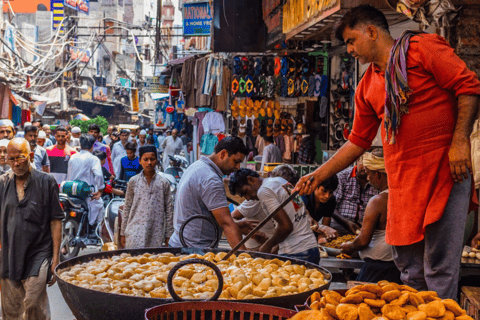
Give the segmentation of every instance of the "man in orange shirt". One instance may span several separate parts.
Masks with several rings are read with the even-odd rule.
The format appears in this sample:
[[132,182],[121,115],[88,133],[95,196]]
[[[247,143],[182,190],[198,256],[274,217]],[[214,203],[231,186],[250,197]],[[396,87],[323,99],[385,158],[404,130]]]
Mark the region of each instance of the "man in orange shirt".
[[469,137],[478,111],[480,84],[477,77],[454,52],[445,40],[438,35],[414,32],[407,32],[395,41],[391,36],[386,18],[380,11],[369,5],[362,5],[348,11],[338,22],[335,29],[336,36],[346,43],[348,52],[362,64],[371,63],[356,91],[355,98],[356,107],[353,129],[348,142],[326,163],[312,174],[301,179],[296,187],[303,195],[313,192],[320,182],[348,166],[368,149],[376,135],[379,126],[382,122],[382,136],[389,187],[388,212],[386,231],[386,242],[394,247],[394,260],[402,275],[402,280],[417,289],[437,291],[442,298],[456,298],[464,227],[470,199],[471,175],[471,158]]

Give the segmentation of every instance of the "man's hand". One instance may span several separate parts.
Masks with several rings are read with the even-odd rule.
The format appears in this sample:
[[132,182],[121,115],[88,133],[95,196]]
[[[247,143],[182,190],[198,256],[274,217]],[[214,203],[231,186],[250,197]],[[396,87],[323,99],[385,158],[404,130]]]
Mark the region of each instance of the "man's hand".
[[242,234],[246,235],[252,231],[258,224],[260,222],[253,220],[241,219],[243,220],[236,221],[236,223],[238,226]]
[[361,225],[350,220],[346,220],[348,221],[345,221],[347,230],[348,230],[353,234],[355,235],[357,230],[360,229],[361,229]]
[[327,241],[330,241],[337,238],[338,236],[338,231],[330,227],[326,226],[322,226],[320,230],[325,234],[325,237]]
[[268,239],[267,235],[264,232],[258,231],[251,237],[259,243],[261,244],[265,243]]
[[480,232],[472,239],[471,243],[471,247],[475,249],[480,249]]
[[267,253],[271,253],[272,251],[272,246],[267,242],[261,246],[258,251],[260,252]]
[[468,177],[467,171],[472,173],[471,154],[471,149],[470,142],[468,138],[464,138],[460,139],[453,139],[449,152],[449,161],[452,177],[455,182],[462,182],[464,177],[466,180]]
[[92,194],[92,200],[96,200],[100,199],[101,194],[102,196],[102,191],[98,191],[98,192]]
[[48,287],[50,287],[55,284],[56,280],[55,275],[55,269],[58,264],[59,264],[59,260],[58,257],[53,257],[52,261],[51,270],[51,274],[52,276],[49,282],[48,283]]
[[354,252],[353,245],[353,243],[352,242],[349,242],[342,244],[340,248],[343,254],[344,253],[350,255]]
[[[294,190],[295,191],[299,191],[300,196],[312,194],[314,190],[316,190],[322,181],[318,178],[317,177],[320,172],[318,168],[316,171],[312,173],[301,178],[298,182]],[[313,177],[313,181],[311,180]]]
[[124,249],[126,244],[125,236],[120,236],[120,242],[121,248],[118,249]]

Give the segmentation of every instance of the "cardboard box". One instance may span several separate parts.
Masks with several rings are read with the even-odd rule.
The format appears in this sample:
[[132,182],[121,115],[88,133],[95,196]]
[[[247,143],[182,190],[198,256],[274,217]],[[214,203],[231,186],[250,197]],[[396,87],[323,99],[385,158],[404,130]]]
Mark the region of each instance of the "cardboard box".
[[464,286],[461,291],[460,300],[460,306],[466,310],[467,314],[476,320],[480,320],[480,288],[476,287],[468,287]]

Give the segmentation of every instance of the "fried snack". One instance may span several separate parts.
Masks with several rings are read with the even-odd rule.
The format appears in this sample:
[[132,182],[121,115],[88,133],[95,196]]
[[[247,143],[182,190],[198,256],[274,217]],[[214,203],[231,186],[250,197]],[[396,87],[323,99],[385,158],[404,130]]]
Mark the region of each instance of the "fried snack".
[[394,300],[390,302],[391,305],[395,305],[402,306],[406,304],[409,299],[410,293],[411,292],[407,292],[403,294],[399,297],[400,298]]
[[425,303],[427,303],[436,300],[437,297],[438,299],[438,295],[436,292],[432,291],[422,291],[417,293],[417,295],[423,299]]
[[389,303],[390,302],[400,297],[403,294],[398,290],[392,290],[387,292],[386,291],[383,295],[382,293],[381,299],[384,300]]
[[372,310],[367,304],[363,303],[361,303],[358,308],[359,320],[371,320],[376,317]]
[[316,310],[305,310],[298,313],[289,320],[312,320],[323,319],[323,316],[321,312]]
[[448,310],[447,310],[444,317],[440,318],[440,320],[454,320],[455,318],[455,316],[453,312]]
[[410,305],[406,305],[401,308],[405,311],[406,315],[407,314],[409,313],[418,311],[418,309],[414,306]]
[[454,319],[457,320],[474,320],[473,318],[467,315],[460,315],[462,316],[458,316]]
[[401,320],[405,318],[405,312],[400,306],[390,305],[385,305],[381,310],[383,315],[389,319],[392,320]]
[[418,310],[420,311],[424,311],[426,313],[427,317],[435,318],[439,318],[444,316],[446,312],[446,309],[444,305],[441,301],[437,300],[436,300],[426,304],[422,304],[418,306]]
[[422,304],[425,304],[425,302],[422,297],[415,293],[410,293],[409,298],[409,303],[414,306],[417,307]]
[[421,311],[415,311],[413,312],[407,313],[406,319],[409,320],[426,320],[427,318],[427,316],[425,312]]
[[358,317],[358,308],[356,305],[352,304],[348,304],[340,303],[336,308],[336,313],[339,319],[340,320],[356,320]]
[[[270,298],[295,294],[315,289],[326,283],[324,274],[317,269],[308,269],[303,265],[292,264],[291,261],[284,261],[277,259],[252,258],[248,253],[241,253],[238,257],[234,255],[226,261],[220,261],[227,254],[223,252],[215,254],[210,252],[203,256],[196,254],[175,256],[171,253],[165,253],[153,255],[146,253],[135,257],[125,253],[108,258],[95,260],[83,263],[57,271],[60,278],[74,285],[89,289],[110,293],[123,294],[151,298],[171,298],[166,285],[169,272],[179,261],[195,258],[202,259],[215,263],[223,274],[224,284],[220,299],[247,299]],[[175,290],[179,296],[185,299],[209,299],[217,289],[219,284],[217,277],[211,269],[201,264],[185,265],[177,271],[173,280]],[[329,302],[339,301],[343,297],[334,293],[329,295]],[[325,300],[321,304],[319,299],[324,299],[318,293],[311,298],[316,298],[319,303],[318,308],[325,307]]]
[[451,299],[443,299],[442,302],[447,310],[452,312],[455,316],[456,317],[467,314],[466,313],[466,311],[461,308],[456,301],[455,301]]
[[351,303],[354,304],[358,304],[364,301],[364,299],[359,293],[355,294],[349,295],[345,297],[340,300],[340,303],[347,304]]
[[371,307],[377,308],[381,308],[386,305],[386,301],[381,299],[364,299],[364,302]]

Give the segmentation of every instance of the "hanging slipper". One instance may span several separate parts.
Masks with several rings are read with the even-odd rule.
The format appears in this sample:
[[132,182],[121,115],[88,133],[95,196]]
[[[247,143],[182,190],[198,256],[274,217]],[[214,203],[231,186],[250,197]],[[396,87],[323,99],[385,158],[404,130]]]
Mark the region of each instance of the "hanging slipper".
[[278,78],[274,78],[275,90],[275,97],[281,97],[282,95],[282,77],[276,77]]
[[248,97],[252,97],[254,89],[254,87],[253,78],[249,75],[247,75],[245,79],[246,85],[246,96]]
[[268,63],[266,75],[269,76],[274,76],[275,72],[275,62],[273,57],[269,57],[268,59],[267,57]]
[[249,75],[253,78],[254,74],[255,76],[255,71],[254,67],[255,65],[255,61],[253,57],[250,57],[248,60],[248,75]]
[[318,74],[316,75],[315,76],[315,82],[314,97],[318,97],[320,96],[321,82],[321,78],[319,74]]
[[247,57],[241,57],[242,69],[242,75],[245,76],[248,74],[248,68],[249,64],[248,59]]
[[254,113],[254,102],[250,99],[249,98],[247,102],[246,115],[248,117],[252,117]]
[[349,101],[345,101],[343,104],[342,109],[343,116],[345,120],[349,120],[350,114]]
[[235,97],[236,97],[239,89],[239,82],[238,77],[236,74],[234,77],[233,75],[232,86],[231,84],[232,96]]
[[320,118],[325,118],[327,114],[328,102],[328,101],[327,97],[323,97],[323,96],[320,98],[319,113]]
[[310,97],[314,97],[315,87],[315,77],[314,75],[310,75],[308,79],[309,79],[308,90],[308,96]]
[[265,76],[267,74],[268,68],[268,58],[265,56],[263,56],[262,59],[262,72]]
[[338,141],[342,141],[343,137],[343,133],[344,129],[342,124],[339,123],[335,125],[335,139]]
[[244,97],[246,92],[246,82],[244,77],[241,77],[239,80],[239,85],[238,96],[240,97]]
[[288,59],[286,57],[282,57],[284,58],[281,58],[281,74],[282,76],[286,76],[288,72]]
[[299,97],[301,94],[301,79],[298,77],[296,77],[295,80],[295,97]]
[[262,117],[265,117],[266,115],[266,104],[264,100],[262,100],[260,104],[259,113]]
[[241,75],[242,65],[241,58],[237,56],[235,56],[233,62],[233,74],[236,75]]
[[255,58],[255,62],[254,67],[255,76],[260,76],[262,73],[262,59],[260,58]]
[[288,78],[284,76],[281,79],[281,97],[287,97],[288,95],[288,89],[289,87]]
[[254,76],[253,79],[253,85],[254,83],[252,98],[254,99],[259,98],[260,94],[260,76]]
[[328,84],[328,77],[326,75],[322,75],[321,78],[320,96],[325,97],[327,96]]
[[307,76],[302,76],[301,81],[301,95],[303,96],[307,96],[309,87],[308,86],[308,81],[306,77]]
[[259,78],[259,90],[258,97],[260,98],[264,98],[266,95],[266,77],[263,75],[262,74]]
[[294,59],[289,57],[288,60],[288,71],[287,75],[290,77],[294,76],[294,75],[296,71],[296,64]]
[[253,128],[252,124],[252,120],[250,119],[248,119],[246,123],[246,134],[247,136],[251,136],[252,134]]
[[281,62],[281,58],[279,57],[275,57],[274,62],[274,74],[275,76],[279,76],[281,73],[282,66]]
[[288,90],[287,92],[289,97],[293,97],[295,93],[295,79],[293,77],[289,77],[291,78],[288,78]]
[[342,113],[343,103],[340,99],[335,102],[335,107],[334,114],[337,119],[341,119],[343,115]]
[[265,78],[265,83],[266,91],[264,96],[267,98],[273,98],[275,95],[275,86],[274,77],[272,76],[268,76]]

